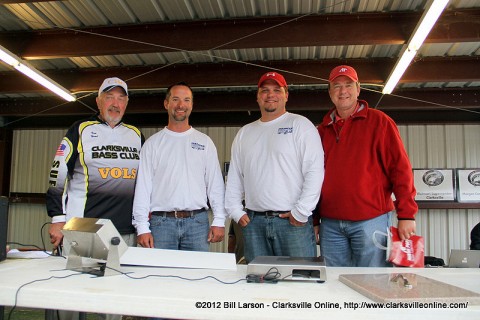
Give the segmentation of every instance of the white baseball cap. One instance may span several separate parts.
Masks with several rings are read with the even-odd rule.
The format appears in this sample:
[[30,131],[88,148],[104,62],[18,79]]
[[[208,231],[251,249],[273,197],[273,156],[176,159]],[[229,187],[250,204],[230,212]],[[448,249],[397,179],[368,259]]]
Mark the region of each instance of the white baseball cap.
[[111,77],[113,78],[109,78],[105,79],[99,89],[98,96],[99,94],[99,97],[102,92],[107,92],[109,91],[115,87],[120,87],[124,89],[126,95],[128,96],[128,88],[126,83],[122,80],[116,77]]

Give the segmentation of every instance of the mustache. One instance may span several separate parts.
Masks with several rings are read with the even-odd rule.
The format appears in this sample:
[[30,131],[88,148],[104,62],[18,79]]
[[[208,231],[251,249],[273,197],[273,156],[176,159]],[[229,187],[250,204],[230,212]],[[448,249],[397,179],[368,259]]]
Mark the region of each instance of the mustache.
[[108,111],[120,111],[120,108],[116,106],[110,106],[109,108],[108,106]]

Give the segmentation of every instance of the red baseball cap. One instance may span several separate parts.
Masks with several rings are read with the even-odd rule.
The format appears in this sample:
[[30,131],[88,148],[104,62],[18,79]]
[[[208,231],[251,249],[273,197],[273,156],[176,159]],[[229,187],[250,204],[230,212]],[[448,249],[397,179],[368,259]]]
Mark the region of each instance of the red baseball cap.
[[260,79],[258,83],[258,87],[259,87],[267,80],[273,80],[281,87],[287,87],[287,84],[285,79],[280,73],[271,71],[264,74]]
[[353,67],[345,65],[342,65],[335,67],[331,72],[329,76],[329,82],[333,81],[335,79],[340,76],[345,76],[349,78],[354,82],[358,82],[358,77],[357,73]]

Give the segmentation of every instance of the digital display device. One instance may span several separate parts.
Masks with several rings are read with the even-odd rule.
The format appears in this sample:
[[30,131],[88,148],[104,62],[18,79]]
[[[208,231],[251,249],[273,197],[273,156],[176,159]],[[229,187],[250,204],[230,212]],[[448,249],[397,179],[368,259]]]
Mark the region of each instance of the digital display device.
[[301,257],[279,256],[257,256],[247,265],[247,274],[258,275],[264,275],[274,272],[278,272],[278,280],[314,281],[315,282],[322,283],[326,281],[326,264],[324,259],[322,256],[318,257]]

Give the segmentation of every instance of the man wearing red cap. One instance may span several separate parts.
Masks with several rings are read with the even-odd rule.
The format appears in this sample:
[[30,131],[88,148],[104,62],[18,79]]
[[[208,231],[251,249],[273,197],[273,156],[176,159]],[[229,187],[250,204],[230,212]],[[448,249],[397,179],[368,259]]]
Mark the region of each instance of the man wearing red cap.
[[[396,210],[398,221],[398,232],[401,239],[408,239],[415,231],[415,222],[414,218],[418,208],[414,200],[415,192],[411,165],[397,128],[393,120],[381,111],[369,108],[366,101],[358,99],[360,87],[356,71],[351,66],[341,65],[332,70],[329,77],[329,95],[335,107],[324,118],[318,128],[322,141],[325,154],[325,176],[319,205],[321,254],[325,257],[328,266],[368,266],[377,267],[388,266],[385,251],[375,246],[373,239],[375,231],[385,231],[390,226],[391,213]],[[395,206],[392,200],[392,192],[396,197]],[[386,245],[386,239],[376,239]]]
[[[305,117],[287,112],[288,88],[284,77],[277,72],[267,72],[260,79],[258,83],[257,101],[261,112],[261,118],[241,128],[234,140],[226,188],[225,206],[231,218],[238,222],[242,229],[244,240],[244,250],[247,263],[251,261],[257,256],[286,256],[309,257],[316,256],[316,248],[311,215],[318,201],[324,173],[322,144],[314,125]],[[241,203],[245,199],[245,209]]]

